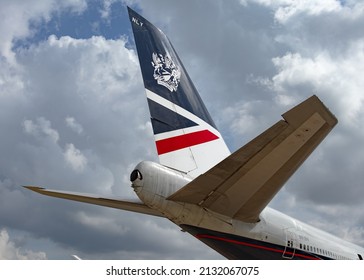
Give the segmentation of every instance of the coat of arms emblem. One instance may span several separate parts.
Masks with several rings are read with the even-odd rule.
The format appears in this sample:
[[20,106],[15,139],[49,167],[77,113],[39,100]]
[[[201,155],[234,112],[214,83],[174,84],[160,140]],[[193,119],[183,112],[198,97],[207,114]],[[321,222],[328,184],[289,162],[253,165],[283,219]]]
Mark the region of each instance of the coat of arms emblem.
[[180,80],[181,72],[179,68],[173,61],[168,53],[164,56],[160,54],[153,53],[152,56],[152,62],[151,62],[154,67],[154,72],[153,76],[159,85],[165,86],[167,88],[172,92],[177,90]]

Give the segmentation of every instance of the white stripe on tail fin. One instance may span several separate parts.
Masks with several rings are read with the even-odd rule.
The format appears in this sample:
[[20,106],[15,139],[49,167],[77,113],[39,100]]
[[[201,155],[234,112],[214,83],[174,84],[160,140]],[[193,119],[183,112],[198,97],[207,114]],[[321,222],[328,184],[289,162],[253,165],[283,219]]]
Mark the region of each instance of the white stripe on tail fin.
[[129,14],[132,26],[149,107],[158,156],[161,164],[180,171],[196,176],[206,171],[231,154],[225,143],[187,73],[182,63],[169,40],[164,33],[134,11],[129,8]]

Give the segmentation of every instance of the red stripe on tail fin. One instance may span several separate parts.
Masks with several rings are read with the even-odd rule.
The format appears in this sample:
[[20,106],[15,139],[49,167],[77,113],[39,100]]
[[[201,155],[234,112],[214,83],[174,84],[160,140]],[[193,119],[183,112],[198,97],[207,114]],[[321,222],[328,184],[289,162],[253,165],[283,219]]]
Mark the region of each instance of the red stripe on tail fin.
[[157,141],[156,140],[157,151],[159,155],[167,153],[192,146],[193,146],[219,139],[219,137],[208,130],[204,130],[191,133],[173,137]]

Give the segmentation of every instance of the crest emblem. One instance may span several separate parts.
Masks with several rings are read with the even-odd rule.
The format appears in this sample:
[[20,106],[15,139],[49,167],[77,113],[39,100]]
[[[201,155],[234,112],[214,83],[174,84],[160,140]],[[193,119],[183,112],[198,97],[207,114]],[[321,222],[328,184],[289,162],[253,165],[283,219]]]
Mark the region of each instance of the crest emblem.
[[180,80],[181,72],[179,68],[172,60],[168,53],[164,56],[160,54],[152,53],[152,64],[154,68],[154,72],[153,76],[157,83],[167,88],[172,92],[177,90]]

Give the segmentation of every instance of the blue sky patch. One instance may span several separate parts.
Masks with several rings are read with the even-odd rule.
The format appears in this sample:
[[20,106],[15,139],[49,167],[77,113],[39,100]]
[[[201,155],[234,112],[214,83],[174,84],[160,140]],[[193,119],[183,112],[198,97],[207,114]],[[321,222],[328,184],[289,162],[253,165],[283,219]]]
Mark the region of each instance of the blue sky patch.
[[43,20],[30,23],[31,36],[26,38],[21,38],[14,42],[13,50],[22,47],[28,48],[31,45],[47,40],[50,35],[54,35],[58,37],[67,36],[78,39],[86,39],[95,36],[102,36],[108,39],[117,39],[126,34],[130,38],[132,38],[132,33],[126,6],[122,3],[118,2],[111,5],[107,17],[103,17],[102,13],[104,9],[102,2],[98,1],[90,1],[88,5],[87,9],[81,13],[69,11],[63,11],[60,13],[53,13],[52,17],[49,21]]

